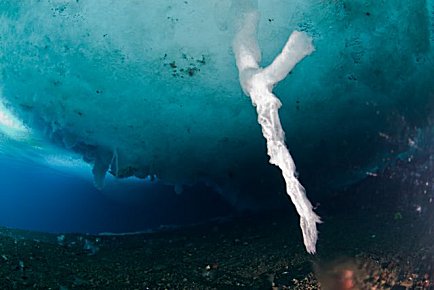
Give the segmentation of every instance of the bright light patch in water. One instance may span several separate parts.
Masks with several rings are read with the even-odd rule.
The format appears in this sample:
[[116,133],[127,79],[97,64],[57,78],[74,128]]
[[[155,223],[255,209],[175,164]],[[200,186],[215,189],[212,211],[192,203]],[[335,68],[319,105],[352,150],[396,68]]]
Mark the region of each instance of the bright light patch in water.
[[27,136],[29,132],[29,129],[24,126],[22,122],[18,119],[10,112],[9,112],[0,99],[0,131],[5,134],[9,137],[15,139],[21,139]]
[[69,168],[73,168],[89,170],[90,165],[84,162],[81,158],[75,156],[71,156],[64,154],[66,155],[49,155],[45,157],[45,161],[50,165],[52,165],[56,167]]

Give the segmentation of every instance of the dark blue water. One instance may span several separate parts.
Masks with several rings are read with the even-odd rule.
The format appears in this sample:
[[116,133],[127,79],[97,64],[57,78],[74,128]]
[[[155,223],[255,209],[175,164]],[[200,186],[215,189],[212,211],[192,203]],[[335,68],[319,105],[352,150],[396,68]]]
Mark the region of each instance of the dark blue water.
[[[215,217],[231,214],[231,208],[221,199],[219,195],[205,186],[187,187],[181,195],[176,194],[171,186],[151,184],[141,180],[124,181],[121,187],[113,184],[102,191],[95,189],[89,172],[85,172],[81,175],[74,174],[29,162],[1,158],[0,163],[0,224],[4,226],[48,232],[77,232],[88,233],[111,232],[129,232],[158,229],[160,225],[181,225],[202,222]],[[86,174],[90,177],[85,178]]]

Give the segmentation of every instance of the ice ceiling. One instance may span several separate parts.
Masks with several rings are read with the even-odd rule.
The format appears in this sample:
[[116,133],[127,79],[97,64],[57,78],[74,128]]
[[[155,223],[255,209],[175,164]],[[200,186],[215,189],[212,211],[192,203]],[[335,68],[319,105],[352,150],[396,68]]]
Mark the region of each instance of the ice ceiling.
[[238,32],[247,7],[252,7],[258,14],[257,40],[262,53],[261,67],[266,67],[279,54],[293,31],[301,31],[312,38],[315,52],[300,62],[273,90],[283,104],[279,111],[288,146],[309,196],[317,199],[339,187],[374,174],[386,163],[413,150],[421,129],[430,125],[434,93],[434,65],[433,56],[434,28],[434,0],[385,1],[351,0],[299,0],[291,1],[269,0],[194,0],[88,1],[76,0],[14,1],[0,0],[0,84],[3,105],[30,129],[57,146],[82,155],[84,160],[92,165],[96,185],[102,188],[106,172],[120,178],[131,176],[142,178],[153,176],[181,191],[183,186],[203,182],[221,192],[229,201],[245,206],[280,202],[285,191],[284,182],[278,169],[268,163],[266,146],[251,99],[242,91],[232,43]]

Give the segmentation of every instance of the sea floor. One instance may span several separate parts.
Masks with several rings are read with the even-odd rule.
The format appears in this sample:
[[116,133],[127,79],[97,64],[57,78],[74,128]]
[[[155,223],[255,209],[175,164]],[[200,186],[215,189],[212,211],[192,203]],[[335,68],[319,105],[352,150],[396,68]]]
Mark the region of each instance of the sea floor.
[[248,215],[209,224],[168,230],[156,233],[118,236],[58,235],[45,234],[0,228],[0,289],[228,289],[329,289],[333,290],[356,289],[434,289],[433,268],[434,238],[430,227],[434,220],[429,221],[417,211],[396,211],[388,209],[350,207],[351,202],[336,198],[335,209],[321,213],[324,223],[319,226],[320,236],[316,256],[305,253],[297,217],[292,211],[267,213],[262,215]]

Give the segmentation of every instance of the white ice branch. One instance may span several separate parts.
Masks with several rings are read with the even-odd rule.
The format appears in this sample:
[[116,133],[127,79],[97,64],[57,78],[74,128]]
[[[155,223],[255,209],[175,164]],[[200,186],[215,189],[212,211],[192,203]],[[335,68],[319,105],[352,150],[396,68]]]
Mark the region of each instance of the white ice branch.
[[239,73],[240,83],[245,94],[249,96],[257,111],[259,124],[261,125],[263,134],[267,142],[267,152],[270,157],[270,163],[276,165],[281,169],[286,185],[286,190],[300,217],[300,224],[306,249],[310,253],[316,253],[317,231],[316,224],[320,223],[320,219],[314,212],[311,204],[306,195],[304,188],[295,176],[295,164],[285,144],[285,138],[278,114],[281,103],[272,92],[274,85],[285,78],[297,63],[314,51],[311,38],[302,32],[294,31],[289,38],[282,51],[269,66],[263,69],[259,65],[261,52],[257,40],[257,26],[259,19],[259,14],[255,11],[249,11],[244,14],[233,44],[233,48]]

